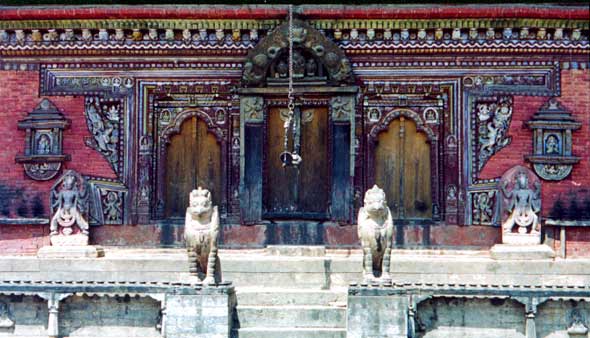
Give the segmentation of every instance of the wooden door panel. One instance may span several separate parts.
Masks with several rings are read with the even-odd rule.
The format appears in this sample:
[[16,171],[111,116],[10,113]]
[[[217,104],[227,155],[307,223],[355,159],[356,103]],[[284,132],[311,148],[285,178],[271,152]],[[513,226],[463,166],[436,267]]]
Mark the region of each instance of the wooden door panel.
[[166,179],[166,205],[165,213],[166,217],[183,217],[189,202],[189,193],[198,186],[209,189],[212,193],[214,202],[219,204],[221,191],[221,150],[214,135],[208,132],[206,124],[195,116],[184,121],[180,129],[180,133],[172,137],[167,148]]
[[[283,167],[279,156],[284,150],[284,121],[280,116],[282,108],[270,108],[268,119],[267,129],[267,155],[265,159],[266,177],[264,195],[265,213],[272,215],[282,215],[286,217],[304,217],[311,214],[326,214],[330,191],[328,141],[328,108],[302,108],[301,141],[301,155],[303,160],[298,169],[294,167]],[[292,151],[293,139],[291,133],[288,148]]]
[[378,144],[375,153],[375,183],[384,190],[386,194],[388,204],[394,218],[399,218],[400,184],[401,175],[400,170],[401,170],[399,154],[402,143],[400,141],[400,120],[397,119],[390,123],[389,128],[378,135]]
[[417,131],[416,124],[412,121],[402,117],[391,122],[387,130],[379,134],[378,141],[375,151],[375,182],[385,191],[390,209],[394,218],[403,219],[428,219],[432,217],[431,175],[430,168],[430,149],[426,135]]

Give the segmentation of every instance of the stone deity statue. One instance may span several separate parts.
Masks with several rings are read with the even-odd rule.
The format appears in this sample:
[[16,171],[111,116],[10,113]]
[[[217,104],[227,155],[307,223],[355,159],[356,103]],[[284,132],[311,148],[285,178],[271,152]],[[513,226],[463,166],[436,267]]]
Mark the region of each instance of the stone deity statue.
[[540,224],[538,214],[541,208],[541,197],[540,182],[535,182],[533,190],[530,186],[528,174],[526,170],[519,169],[514,176],[514,186],[511,191],[507,189],[509,181],[504,179],[501,184],[501,189],[504,196],[508,203],[503,211],[509,213],[508,218],[502,223],[503,233],[511,233],[517,225],[519,234],[524,234],[528,233],[527,227],[531,227],[530,234],[536,234],[540,232]]
[[79,176],[72,171],[68,171],[60,180],[62,181],[61,188],[58,192],[57,184],[52,191],[52,210],[56,210],[50,222],[50,236],[64,235],[67,236],[74,233],[74,226],[77,226],[82,234],[88,236],[89,225],[83,215],[84,208],[82,203],[84,196],[83,182]]
[[[391,251],[393,238],[393,222],[391,213],[389,207],[387,206],[385,192],[376,185],[366,192],[364,199],[364,206],[360,208],[358,216],[358,234],[363,250],[363,278],[366,283],[377,279],[384,281],[391,281],[390,270]],[[375,272],[377,270],[380,277],[376,277]]]
[[189,270],[190,274],[200,279],[204,273],[205,277],[202,281],[205,284],[213,284],[221,282],[221,272],[219,260],[217,255],[220,226],[218,210],[217,206],[212,205],[211,192],[198,186],[198,189],[191,191],[189,198],[189,206],[186,212],[184,237],[186,244],[189,262]]

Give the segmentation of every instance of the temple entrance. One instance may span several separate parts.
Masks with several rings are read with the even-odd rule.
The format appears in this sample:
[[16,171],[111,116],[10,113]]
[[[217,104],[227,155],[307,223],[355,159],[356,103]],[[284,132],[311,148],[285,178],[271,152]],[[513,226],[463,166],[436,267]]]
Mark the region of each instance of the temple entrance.
[[199,186],[211,190],[214,204],[219,206],[221,197],[221,148],[216,138],[208,129],[206,123],[196,117],[190,117],[182,123],[179,134],[172,136],[167,149],[166,172],[166,194],[165,213],[166,217],[184,217],[189,201],[189,192]]
[[[276,107],[269,110],[267,129],[267,155],[265,161],[264,218],[291,218],[324,219],[329,218],[328,207],[330,196],[330,176],[328,138],[328,107],[301,108],[300,118],[301,124],[299,141],[300,145],[300,151],[303,161],[298,167],[294,166],[283,167],[280,156],[284,149],[284,142],[285,132],[284,125],[286,110]],[[289,138],[288,148],[292,149],[293,138]]]
[[411,120],[402,116],[390,123],[387,130],[379,134],[377,146],[375,152],[375,183],[385,190],[389,206],[395,219],[432,219],[431,171],[430,146],[427,141],[427,137],[424,133],[418,132],[416,124]]

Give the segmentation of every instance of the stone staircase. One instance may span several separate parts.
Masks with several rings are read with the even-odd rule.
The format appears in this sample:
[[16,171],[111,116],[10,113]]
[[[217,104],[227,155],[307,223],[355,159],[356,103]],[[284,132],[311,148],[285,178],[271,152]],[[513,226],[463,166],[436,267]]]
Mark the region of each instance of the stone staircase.
[[242,280],[236,287],[237,298],[236,317],[233,334],[233,338],[346,338],[346,305],[347,289],[342,286],[332,287],[325,273],[325,249],[321,247],[289,247],[270,247],[266,249],[266,254],[262,259],[266,262],[255,267],[263,278],[254,285],[249,285]]
[[309,288],[290,289],[286,288],[245,288],[237,288],[237,324],[234,330],[234,338],[346,338],[346,289],[339,289],[325,290]]

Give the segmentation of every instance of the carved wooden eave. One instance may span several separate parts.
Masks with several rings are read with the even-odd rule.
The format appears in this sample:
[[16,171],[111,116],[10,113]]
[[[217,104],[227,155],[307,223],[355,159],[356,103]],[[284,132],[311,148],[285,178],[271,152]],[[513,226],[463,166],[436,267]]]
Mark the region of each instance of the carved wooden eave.
[[[351,65],[344,53],[336,44],[329,40],[317,30],[301,20],[295,19],[293,23],[292,35],[293,39],[293,49],[300,49],[305,50],[311,54],[317,62],[327,70],[328,83],[332,85],[345,85],[354,83]],[[285,23],[276,28],[264,39],[258,43],[254,49],[250,51],[244,64],[244,69],[242,79],[242,83],[244,87],[259,87],[265,85],[269,68],[278,57],[288,49],[289,45],[289,24]]]

